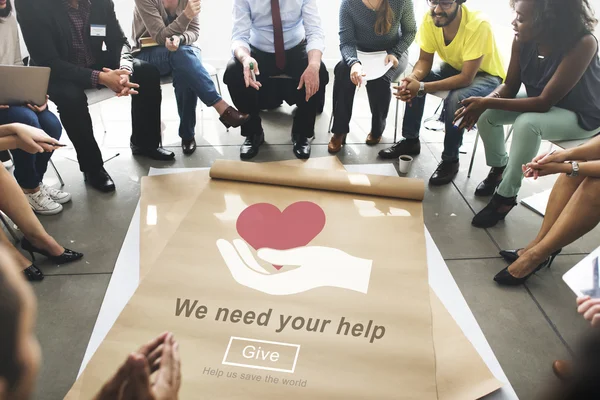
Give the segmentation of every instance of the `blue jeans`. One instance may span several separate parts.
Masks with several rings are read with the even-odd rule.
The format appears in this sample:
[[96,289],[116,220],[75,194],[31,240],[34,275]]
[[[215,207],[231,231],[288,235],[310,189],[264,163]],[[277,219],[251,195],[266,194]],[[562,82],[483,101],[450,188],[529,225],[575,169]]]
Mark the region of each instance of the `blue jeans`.
[[201,60],[201,50],[194,46],[184,45],[174,52],[169,51],[166,47],[160,46],[145,49],[136,54],[136,58],[147,62],[157,67],[162,76],[172,75],[180,121],[179,136],[186,141],[194,138],[195,134],[197,98],[209,107],[213,106],[222,99],[218,92],[212,79],[204,67]]
[[[464,130],[454,127],[453,123],[455,112],[461,107],[460,101],[473,96],[487,96],[498,86],[502,83],[501,78],[484,73],[478,73],[470,86],[463,88],[452,90],[444,101],[442,116],[445,126],[444,150],[442,156],[442,161],[455,161],[459,159],[459,150],[462,145]],[[419,137],[420,128],[424,110],[426,96],[420,98],[416,97],[412,99],[412,106],[407,105],[403,122],[403,137],[410,139],[415,139]],[[456,70],[446,63],[442,63],[439,68],[431,71],[422,82],[433,82],[442,80],[460,74],[460,71]]]
[[[53,153],[45,153],[31,154],[19,149],[11,150],[14,161],[14,174],[17,181],[20,186],[25,189],[36,189],[42,181],[47,168],[48,163]],[[0,125],[12,123],[22,123],[42,130],[50,136],[58,140],[61,136],[62,132],[62,127],[57,117],[47,109],[41,113],[37,113],[24,106],[12,106],[7,109],[0,110]]]

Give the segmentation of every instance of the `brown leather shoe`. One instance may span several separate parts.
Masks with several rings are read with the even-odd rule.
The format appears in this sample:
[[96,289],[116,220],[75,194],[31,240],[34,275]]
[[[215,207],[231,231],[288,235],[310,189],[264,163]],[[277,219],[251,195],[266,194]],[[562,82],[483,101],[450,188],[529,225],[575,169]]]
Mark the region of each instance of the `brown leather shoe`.
[[382,139],[382,136],[376,137],[371,134],[373,133],[369,133],[368,137],[367,135],[366,144],[369,145],[376,145],[380,143]]
[[553,363],[552,368],[554,373],[557,378],[564,381],[569,379],[571,375],[571,362],[562,360],[558,360]]
[[233,127],[236,128],[242,125],[249,120],[250,116],[249,114],[245,114],[241,113],[233,107],[229,106],[223,113],[219,119],[225,126],[227,128]]
[[346,144],[346,140],[347,134],[334,134],[331,139],[328,145],[328,149],[329,153],[333,154],[337,153],[341,150],[342,146]]

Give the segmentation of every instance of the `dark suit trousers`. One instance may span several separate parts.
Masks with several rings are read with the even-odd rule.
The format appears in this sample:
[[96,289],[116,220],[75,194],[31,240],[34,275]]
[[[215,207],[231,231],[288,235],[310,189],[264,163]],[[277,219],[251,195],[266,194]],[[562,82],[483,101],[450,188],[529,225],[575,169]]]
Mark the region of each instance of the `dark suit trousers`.
[[[97,170],[103,165],[102,156],[98,145],[94,137],[92,121],[90,116],[85,88],[68,81],[51,81],[48,90],[50,98],[57,106],[61,121],[67,133],[75,148],[81,171],[85,172]],[[160,75],[157,69],[152,65],[135,59],[134,64],[134,72],[130,81],[140,84],[139,94],[132,97],[132,128],[131,143],[144,149],[154,149],[159,146],[161,138],[161,119],[160,110],[161,100]],[[102,64],[93,68],[101,70]]]
[[[320,80],[319,92],[312,96],[307,103],[305,88],[297,90],[300,78],[308,66],[308,56],[305,43],[286,51],[286,65],[284,70],[280,70],[276,67],[275,54],[263,52],[252,47],[251,55],[257,61],[260,73],[256,79],[262,84],[262,88],[258,91],[250,87],[246,88],[244,80],[242,64],[235,58],[230,61],[224,76],[224,83],[228,85],[229,92],[236,107],[241,112],[250,114],[250,120],[241,127],[242,136],[248,137],[259,133],[263,130],[259,113],[261,109],[275,107],[281,104],[282,99],[291,105],[297,105],[297,111],[294,117],[292,129],[292,134],[302,137],[310,137],[314,135],[314,126],[320,100],[328,82],[328,73],[324,64],[322,62],[319,74]],[[280,75],[287,75],[292,79],[273,78]]]

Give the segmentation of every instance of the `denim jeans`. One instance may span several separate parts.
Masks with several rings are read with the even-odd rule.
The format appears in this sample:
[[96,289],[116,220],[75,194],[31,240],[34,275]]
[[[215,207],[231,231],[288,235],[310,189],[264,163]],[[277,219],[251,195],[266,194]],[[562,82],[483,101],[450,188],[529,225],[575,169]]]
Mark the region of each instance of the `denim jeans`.
[[[36,189],[42,181],[47,168],[48,163],[53,153],[46,153],[31,154],[19,149],[11,150],[14,161],[14,174],[17,181],[20,186],[25,189]],[[12,123],[22,123],[42,130],[50,136],[58,140],[61,136],[62,132],[62,127],[57,117],[47,109],[41,113],[37,113],[24,106],[11,106],[10,108],[0,110],[0,125]]]
[[[445,129],[444,150],[442,154],[442,160],[447,161],[455,161],[459,159],[459,150],[462,145],[464,130],[454,127],[453,122],[455,112],[461,107],[460,101],[473,96],[487,96],[502,82],[501,78],[484,73],[478,73],[470,86],[463,88],[451,90],[444,102],[442,117],[445,124]],[[410,139],[418,138],[425,105],[425,100],[426,96],[420,98],[416,97],[412,99],[412,106],[407,105],[403,122],[403,137]],[[422,82],[433,82],[442,80],[460,74],[460,71],[456,70],[446,63],[442,63],[439,68],[431,71]]]
[[202,64],[200,49],[194,46],[184,45],[174,52],[169,51],[166,47],[161,46],[144,49],[135,56],[139,59],[148,62],[159,69],[161,76],[172,75],[180,121],[179,136],[185,140],[192,140],[195,134],[197,98],[209,107],[214,106],[221,98],[211,77]]

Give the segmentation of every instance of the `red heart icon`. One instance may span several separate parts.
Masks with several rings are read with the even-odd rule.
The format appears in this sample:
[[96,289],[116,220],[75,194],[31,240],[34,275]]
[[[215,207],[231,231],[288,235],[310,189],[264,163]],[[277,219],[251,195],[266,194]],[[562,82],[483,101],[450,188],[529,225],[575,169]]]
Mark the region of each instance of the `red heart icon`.
[[[285,250],[305,246],[310,242],[323,230],[326,220],[325,214],[320,206],[311,202],[304,201],[291,204],[282,212],[274,205],[267,203],[260,203],[249,206],[238,216],[236,227],[239,234],[246,242],[256,250],[263,248],[269,248],[279,250]],[[273,266],[278,270],[283,266]]]

